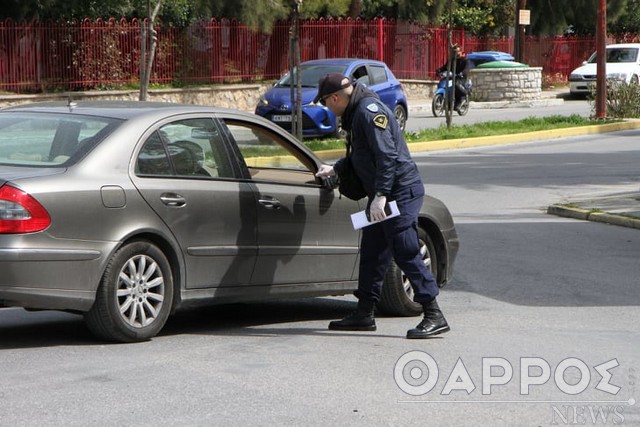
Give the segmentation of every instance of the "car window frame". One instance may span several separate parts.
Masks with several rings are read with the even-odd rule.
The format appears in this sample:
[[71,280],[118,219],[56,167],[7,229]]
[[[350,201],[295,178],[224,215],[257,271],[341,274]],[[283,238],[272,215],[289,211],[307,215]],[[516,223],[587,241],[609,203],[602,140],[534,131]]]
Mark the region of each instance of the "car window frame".
[[[133,154],[131,162],[131,173],[138,178],[145,179],[168,179],[179,180],[183,179],[194,180],[239,180],[244,178],[242,170],[237,163],[236,157],[232,149],[229,145],[228,139],[222,134],[220,125],[214,114],[190,113],[166,117],[156,122],[146,130],[139,140]],[[182,121],[196,119],[204,119],[211,120],[213,126],[219,133],[222,146],[221,152],[226,158],[231,172],[230,176],[183,175],[178,174],[169,153],[168,148],[167,141],[162,138],[160,130],[165,126]],[[136,166],[141,152],[146,143],[154,134],[158,134],[171,168],[171,173],[166,175],[156,174],[141,174],[136,171]]]
[[[217,115],[218,123],[221,129],[223,137],[227,138],[230,146],[237,160],[236,163],[241,168],[242,174],[242,179],[251,182],[260,182],[287,185],[298,185],[317,188],[322,188],[323,186],[320,178],[314,176],[318,168],[318,163],[312,156],[308,154],[304,148],[299,146],[294,143],[287,137],[272,129],[257,122],[252,121],[248,121],[244,118],[230,115]],[[258,128],[273,136],[284,143],[284,147],[291,153],[291,150],[295,150],[300,156],[295,156],[301,163],[307,167],[307,171],[287,168],[281,168],[284,173],[287,171],[293,174],[309,173],[313,179],[313,183],[308,181],[304,182],[299,182],[299,180],[270,180],[264,179],[256,180],[252,175],[250,171],[251,169],[247,164],[233,135],[227,125],[227,121],[231,124],[238,124]],[[276,170],[280,168],[270,168]],[[277,176],[275,172],[272,176]]]
[[[371,86],[387,83],[390,81],[387,69],[384,65],[374,64],[367,64],[367,70]],[[377,74],[372,71],[375,69],[381,69],[382,73]],[[377,78],[378,75],[384,75],[384,80],[380,81]]]

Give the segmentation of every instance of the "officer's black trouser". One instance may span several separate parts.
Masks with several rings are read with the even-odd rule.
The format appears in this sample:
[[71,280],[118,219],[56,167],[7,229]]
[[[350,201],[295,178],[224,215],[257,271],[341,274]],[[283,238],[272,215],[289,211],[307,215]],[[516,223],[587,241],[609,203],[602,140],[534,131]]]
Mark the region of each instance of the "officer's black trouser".
[[429,302],[438,295],[439,290],[433,276],[422,260],[417,233],[417,219],[424,196],[424,188],[421,182],[394,192],[388,200],[396,200],[400,216],[364,228],[362,233],[360,258],[358,290],[354,294],[360,299],[369,300],[379,302],[384,278],[392,258],[409,279],[414,291],[414,301],[420,303]]

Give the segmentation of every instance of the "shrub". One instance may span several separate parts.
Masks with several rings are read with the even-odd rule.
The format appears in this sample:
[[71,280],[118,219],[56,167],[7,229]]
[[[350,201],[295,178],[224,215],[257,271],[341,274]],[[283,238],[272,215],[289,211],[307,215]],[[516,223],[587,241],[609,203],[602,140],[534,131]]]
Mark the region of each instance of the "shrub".
[[[607,116],[614,118],[640,118],[640,83],[633,81],[630,83],[615,81],[608,81],[606,106],[607,110]],[[593,108],[595,108],[596,91],[594,86],[591,91],[590,98]]]

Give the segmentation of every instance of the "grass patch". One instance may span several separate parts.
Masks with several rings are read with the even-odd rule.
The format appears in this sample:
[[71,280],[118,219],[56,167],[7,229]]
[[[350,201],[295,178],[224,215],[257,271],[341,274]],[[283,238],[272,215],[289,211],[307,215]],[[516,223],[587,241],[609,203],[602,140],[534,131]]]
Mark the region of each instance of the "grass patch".
[[[503,135],[555,129],[619,122],[621,120],[593,120],[577,115],[564,116],[555,115],[544,117],[532,117],[517,121],[493,121],[461,126],[452,125],[450,129],[443,125],[437,128],[425,129],[419,132],[404,133],[407,143],[477,137]],[[338,139],[323,139],[321,140],[304,140],[305,145],[314,151],[344,148],[344,140]]]

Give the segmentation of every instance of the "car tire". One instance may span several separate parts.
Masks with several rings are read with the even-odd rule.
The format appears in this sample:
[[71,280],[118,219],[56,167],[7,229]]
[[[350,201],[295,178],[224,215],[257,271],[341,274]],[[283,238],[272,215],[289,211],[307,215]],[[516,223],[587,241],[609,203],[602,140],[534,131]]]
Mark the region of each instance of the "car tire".
[[393,111],[395,117],[399,125],[401,130],[404,131],[406,126],[407,118],[407,113],[405,109],[402,105],[396,105]]
[[164,253],[151,242],[140,240],[128,244],[117,250],[108,263],[97,291],[96,299],[92,308],[84,317],[90,331],[99,338],[110,341],[125,342],[136,342],[148,340],[157,335],[164,325],[170,313],[173,299],[173,284],[171,267]]
[[445,99],[443,94],[439,93],[439,94],[434,95],[432,102],[432,112],[435,118],[436,117],[440,117],[444,115],[445,113]]
[[[396,264],[392,262],[387,272],[382,290],[381,299],[376,307],[382,312],[387,315],[398,316],[416,316],[422,314],[423,310],[421,305],[413,301],[413,290],[409,281],[404,274]],[[438,276],[437,266],[438,266],[436,251],[432,240],[424,228],[418,227],[418,234],[423,262],[427,265],[436,280]]]

